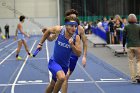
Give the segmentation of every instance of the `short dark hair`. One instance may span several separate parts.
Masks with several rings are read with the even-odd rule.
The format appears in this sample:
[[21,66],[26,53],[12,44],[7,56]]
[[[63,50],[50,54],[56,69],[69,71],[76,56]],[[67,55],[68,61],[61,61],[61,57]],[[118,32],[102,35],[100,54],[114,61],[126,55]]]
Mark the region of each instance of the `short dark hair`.
[[78,11],[77,11],[74,9],[69,9],[71,10],[67,10],[65,13],[65,16],[70,16],[68,15],[75,14],[77,17],[78,15]]
[[25,18],[24,14],[23,16],[22,14],[19,18],[20,22],[24,20]]
[[127,18],[123,16],[122,19],[126,19]]
[[79,20],[77,19],[79,18],[75,17],[66,16],[65,18],[65,22],[76,21],[77,22]]
[[112,20],[115,18],[112,16],[109,18]]

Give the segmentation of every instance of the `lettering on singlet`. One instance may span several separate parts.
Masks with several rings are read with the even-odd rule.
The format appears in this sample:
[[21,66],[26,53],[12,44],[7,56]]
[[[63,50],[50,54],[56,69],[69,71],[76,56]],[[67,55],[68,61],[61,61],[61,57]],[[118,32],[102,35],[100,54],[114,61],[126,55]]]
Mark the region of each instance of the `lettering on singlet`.
[[64,43],[60,41],[58,41],[58,45],[59,45],[66,48],[71,48],[69,44]]

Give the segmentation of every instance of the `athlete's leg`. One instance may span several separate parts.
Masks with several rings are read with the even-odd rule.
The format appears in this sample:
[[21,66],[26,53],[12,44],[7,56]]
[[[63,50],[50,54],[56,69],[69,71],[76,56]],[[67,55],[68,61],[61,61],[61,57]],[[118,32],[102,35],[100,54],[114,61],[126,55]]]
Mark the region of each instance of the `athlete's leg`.
[[7,39],[7,31],[5,31],[5,36]]
[[54,87],[53,93],[58,93],[61,88],[62,85],[65,79],[65,75],[64,71],[61,70],[57,72],[57,80]]
[[62,86],[62,93],[67,93],[68,85],[68,80],[70,76],[73,72],[76,66],[78,59],[78,57],[71,56],[73,57],[70,58],[70,62],[68,71],[66,75],[65,80]]
[[24,46],[26,51],[28,54],[29,56],[31,53],[29,51],[27,44],[25,40],[22,40]]
[[62,85],[62,93],[67,93],[68,85],[68,80],[73,71],[69,71],[71,70],[69,69],[66,75],[65,80]]
[[10,38],[9,31],[8,32],[8,38]]
[[52,79],[49,85],[48,85],[45,93],[52,93],[55,85],[55,81]]
[[22,41],[20,39],[18,42],[17,52],[16,50],[17,55],[16,53],[16,59],[19,55],[19,53],[22,46]]
[[114,32],[111,32],[111,44],[114,44]]
[[[55,59],[50,59],[49,62],[48,67],[50,71],[52,74],[52,80],[54,80],[55,84],[56,85],[51,84],[51,89],[49,86],[49,90],[47,88],[48,91],[51,90],[53,89],[53,93],[58,93],[59,89],[60,90],[65,78],[65,76],[68,70],[68,67],[62,68],[58,63],[53,60]],[[54,89],[53,88],[54,85]]]

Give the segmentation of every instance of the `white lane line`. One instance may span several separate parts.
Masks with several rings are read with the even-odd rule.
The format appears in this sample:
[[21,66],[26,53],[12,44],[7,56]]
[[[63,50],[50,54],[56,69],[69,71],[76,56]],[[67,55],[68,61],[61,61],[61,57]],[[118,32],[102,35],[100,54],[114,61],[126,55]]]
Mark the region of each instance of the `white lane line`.
[[[0,65],[13,54],[16,50],[17,49],[13,49],[15,50],[4,59],[2,59],[2,62],[1,60]],[[15,41],[13,42],[1,49],[0,48],[0,52],[3,50],[16,42],[18,41]]]
[[[46,60],[48,58],[33,58],[31,59],[27,59],[29,60]],[[14,59],[10,58],[12,59],[6,59],[9,61],[13,61],[17,59]],[[2,60],[1,58],[0,60]],[[42,62],[43,61],[41,61],[41,62]]]
[[101,93],[105,93],[105,92],[95,81],[87,71],[77,62],[79,66],[85,73],[89,78],[92,82],[93,80],[93,82],[96,86],[101,92]]
[[102,78],[99,80],[104,81],[115,81],[126,80],[122,78],[110,79],[102,79]]
[[[49,61],[49,52],[47,42],[46,40],[46,46],[47,58],[48,63]],[[52,76],[51,72],[48,70],[49,72],[49,80],[51,83]]]
[[28,83],[26,84],[31,83],[43,83],[43,81],[41,80],[36,80],[30,81],[32,80],[29,81],[23,80],[21,81],[16,82],[19,83]]
[[0,52],[3,50],[16,42],[18,41],[15,41],[6,46],[0,49]]
[[7,42],[7,40],[5,41],[0,42],[0,45],[2,45],[2,44]]
[[72,80],[67,80],[70,82],[82,82],[86,80],[83,79],[76,79]]
[[76,83],[80,84],[91,83],[128,83],[132,81],[128,80],[125,80],[123,81],[70,81],[67,83],[71,83],[78,84]]
[[71,83],[78,84],[76,83],[80,84],[91,83],[128,83],[132,81],[128,80],[125,80],[123,81],[70,81],[67,83]]
[[4,61],[5,63],[5,59],[6,61],[16,50],[16,49],[5,58],[0,62],[0,66]]
[[[80,81],[76,82],[78,81],[72,82],[74,81],[70,81],[67,83],[74,84],[89,84],[97,82],[98,83],[126,83],[132,82],[130,80],[126,81],[128,80],[124,81],[84,81],[78,82]],[[40,84],[41,85],[46,84],[44,85],[51,83],[49,82],[42,82],[41,80],[39,81],[34,81],[36,82],[32,81],[33,82],[25,81],[18,81],[18,84],[15,84],[15,86],[22,85],[35,85]],[[0,84],[0,87],[12,86],[14,84]],[[130,83],[130,84],[131,84],[132,83]]]
[[[19,71],[14,81],[11,89],[11,93],[14,93],[14,89],[17,81],[24,67],[26,63],[28,58],[30,57],[28,55],[25,60],[22,65],[22,66]],[[32,51],[34,46],[35,46],[35,45],[37,41],[35,39],[35,41],[30,51]]]
[[[44,85],[49,84],[49,82],[45,82],[43,83],[25,83],[13,84],[16,86],[18,86],[21,85],[19,86],[24,85]],[[1,87],[13,86],[14,85],[12,84],[0,84],[0,88]],[[2,93],[3,93],[3,92],[2,91]]]
[[[47,42],[46,40],[46,46],[47,56],[47,60],[49,63],[49,52]],[[52,74],[49,70],[49,79],[51,83],[52,78]],[[60,91],[57,93],[62,93]]]
[[[11,76],[8,82],[9,83],[10,83],[18,70],[20,66],[17,66],[16,70],[14,72]],[[2,93],[4,93],[8,87],[5,86],[2,91]],[[16,59],[15,58],[15,60],[16,60]],[[3,64],[3,66],[4,66],[4,65]]]
[[102,83],[115,83],[128,82],[132,82],[129,80],[125,80],[115,81],[111,80],[113,81],[108,80],[110,81],[97,81],[95,82]]

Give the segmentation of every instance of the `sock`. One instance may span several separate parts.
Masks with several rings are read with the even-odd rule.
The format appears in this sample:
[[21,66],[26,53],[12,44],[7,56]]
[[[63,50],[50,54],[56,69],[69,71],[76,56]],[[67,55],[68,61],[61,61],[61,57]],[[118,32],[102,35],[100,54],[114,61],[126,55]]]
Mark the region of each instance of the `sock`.
[[28,54],[29,55],[30,55],[29,51]]
[[16,57],[18,57],[18,54],[16,54]]

